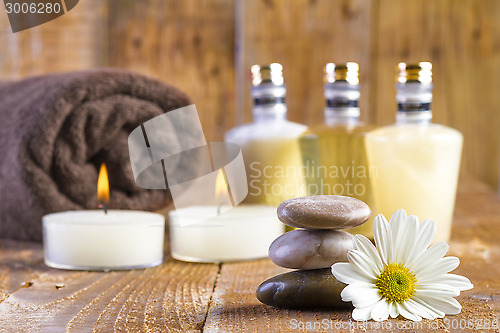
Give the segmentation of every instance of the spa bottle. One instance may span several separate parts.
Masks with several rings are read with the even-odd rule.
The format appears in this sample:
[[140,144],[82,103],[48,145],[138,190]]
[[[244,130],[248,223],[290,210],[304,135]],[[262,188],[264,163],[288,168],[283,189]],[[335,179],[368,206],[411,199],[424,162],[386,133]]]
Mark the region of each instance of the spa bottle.
[[252,77],[252,95],[254,103],[253,112],[253,122],[233,128],[225,135],[225,140],[237,144],[241,147],[246,169],[248,185],[248,194],[244,202],[248,204],[264,204],[277,207],[283,200],[305,195],[305,182],[301,176],[301,160],[297,137],[306,130],[306,126],[292,122],[287,120],[287,108],[285,102],[286,89],[284,82],[282,65],[275,63],[271,64],[262,66],[256,65],[251,67]]
[[450,235],[463,139],[461,133],[456,130],[440,125],[431,123],[432,113],[431,109],[432,93],[432,65],[428,62],[422,62],[416,65],[399,63],[396,87],[398,109],[396,117],[396,124],[379,129],[368,134],[366,138],[367,149],[370,166],[377,169],[378,176],[372,178],[377,213],[381,213],[388,218],[398,209],[405,209],[408,215],[416,215],[420,221],[431,219],[436,222],[436,235],[433,242],[448,241]]
[[[324,111],[324,124],[310,129],[301,136],[300,143],[303,162],[306,169],[307,189],[309,194],[342,195],[354,197],[366,202],[373,211],[374,207],[365,147],[365,135],[372,128],[359,122],[360,111],[358,104],[360,96],[359,77],[359,67],[357,63],[349,62],[345,64],[338,64],[330,63],[325,66],[325,79],[324,93],[326,104]],[[360,233],[372,239],[373,214],[369,221],[362,225],[348,230],[353,233]]]

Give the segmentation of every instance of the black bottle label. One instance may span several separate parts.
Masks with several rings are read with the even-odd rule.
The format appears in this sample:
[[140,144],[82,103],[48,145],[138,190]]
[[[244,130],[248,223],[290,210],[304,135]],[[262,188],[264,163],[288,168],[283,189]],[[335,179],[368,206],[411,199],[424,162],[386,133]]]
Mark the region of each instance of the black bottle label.
[[276,104],[285,103],[285,97],[263,97],[259,98],[255,98],[254,101],[254,105],[261,105]]
[[343,108],[358,107],[358,100],[351,100],[340,98],[337,98],[333,99],[327,99],[326,102],[326,106],[329,108]]
[[431,107],[431,103],[411,102],[406,102],[402,103],[398,103],[398,111],[401,112],[405,112],[424,111],[429,111]]

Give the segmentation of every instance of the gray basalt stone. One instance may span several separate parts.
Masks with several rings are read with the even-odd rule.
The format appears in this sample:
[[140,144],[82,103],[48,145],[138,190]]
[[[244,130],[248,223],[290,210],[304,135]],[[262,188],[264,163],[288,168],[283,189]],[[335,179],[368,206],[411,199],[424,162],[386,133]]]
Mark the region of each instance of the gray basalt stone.
[[346,285],[338,281],[333,275],[330,268],[325,269],[311,270],[302,270],[285,273],[271,278],[263,282],[258,288],[256,294],[259,301],[265,304],[280,308],[297,309],[319,309],[324,308],[335,309],[352,308],[351,303],[343,302],[340,295],[341,291]]
[[299,197],[284,201],[279,206],[277,211],[279,219],[286,225],[299,228],[314,229],[338,229],[351,228],[360,225],[369,219],[371,212],[369,206],[362,201],[351,197],[331,195],[319,195],[313,196]]
[[337,262],[347,262],[347,252],[353,248],[353,236],[347,232],[343,231],[327,230],[311,230],[297,229],[284,234],[274,240],[269,249],[269,257],[273,263],[282,267],[296,269],[314,269],[327,268]]

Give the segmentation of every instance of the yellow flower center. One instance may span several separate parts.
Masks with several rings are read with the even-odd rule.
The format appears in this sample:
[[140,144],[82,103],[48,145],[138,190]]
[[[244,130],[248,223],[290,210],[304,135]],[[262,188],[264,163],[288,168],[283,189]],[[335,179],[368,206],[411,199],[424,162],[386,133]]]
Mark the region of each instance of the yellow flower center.
[[415,291],[416,277],[409,269],[409,268],[402,264],[392,264],[392,263],[385,266],[385,268],[378,278],[375,284],[382,296],[384,298],[391,302],[401,303],[414,295]]

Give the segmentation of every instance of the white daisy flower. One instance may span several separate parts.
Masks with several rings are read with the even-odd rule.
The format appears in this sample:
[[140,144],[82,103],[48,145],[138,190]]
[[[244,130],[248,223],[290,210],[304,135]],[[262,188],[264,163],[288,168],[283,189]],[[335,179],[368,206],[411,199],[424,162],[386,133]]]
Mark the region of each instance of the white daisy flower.
[[348,252],[348,263],[337,263],[332,266],[332,273],[340,281],[349,285],[341,292],[342,301],[351,301],[355,308],[352,314],[354,320],[361,321],[373,319],[377,321],[386,320],[390,315],[393,319],[400,315],[410,320],[419,321],[423,318],[430,319],[441,318],[448,314],[459,314],[462,307],[455,298],[463,291],[474,287],[466,277],[448,273],[459,266],[459,259],[455,257],[444,257],[450,247],[444,242],[437,243],[429,247],[435,234],[435,221],[427,220],[420,224],[416,216],[407,216],[405,210],[398,210],[391,218],[389,224],[384,216],[380,214],[375,218],[373,230],[376,248],[365,236],[354,235],[354,249]]

